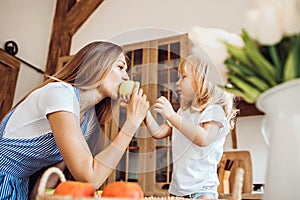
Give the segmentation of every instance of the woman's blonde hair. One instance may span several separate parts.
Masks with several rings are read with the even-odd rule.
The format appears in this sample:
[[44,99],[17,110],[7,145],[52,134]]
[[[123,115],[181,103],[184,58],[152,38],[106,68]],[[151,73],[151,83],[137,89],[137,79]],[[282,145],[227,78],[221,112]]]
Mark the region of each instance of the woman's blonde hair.
[[230,122],[232,128],[233,128],[235,120],[236,115],[238,110],[235,107],[234,102],[234,98],[233,94],[229,93],[217,86],[208,81],[208,77],[209,69],[210,68],[209,64],[195,55],[191,55],[186,58],[183,58],[182,62],[179,64],[178,71],[179,74],[185,74],[187,71],[187,67],[190,66],[192,71],[193,76],[197,86],[197,90],[196,92],[194,101],[198,107],[192,106],[193,101],[181,100],[181,109],[185,110],[187,109],[191,109],[191,112],[201,112],[205,109],[210,105],[215,104],[222,106],[225,112],[227,118]]
[[[108,42],[101,41],[97,41],[89,44],[84,47],[75,54],[61,69],[51,76],[40,85],[33,90],[33,91],[51,82],[55,82],[60,81],[70,84],[82,90],[86,90],[101,87],[102,83],[112,69],[113,65],[116,61],[119,56],[124,53],[123,49],[119,46],[115,44]],[[102,126],[107,120],[111,118],[112,114],[112,108],[115,104],[112,99],[107,97],[100,102],[95,106],[98,118]],[[20,100],[20,101],[17,105],[25,99],[30,93]]]

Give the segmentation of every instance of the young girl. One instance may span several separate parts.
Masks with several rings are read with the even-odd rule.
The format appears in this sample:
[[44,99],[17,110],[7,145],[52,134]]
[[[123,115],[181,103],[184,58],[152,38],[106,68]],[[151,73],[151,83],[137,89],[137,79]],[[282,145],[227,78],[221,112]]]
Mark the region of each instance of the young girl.
[[160,126],[156,123],[149,110],[146,116],[145,122],[150,132],[154,138],[159,139],[172,135],[173,173],[169,191],[171,195],[191,198],[206,199],[218,199],[217,187],[219,183],[217,173],[217,166],[223,154],[223,147],[226,136],[230,130],[230,124],[235,116],[236,111],[233,106],[233,96],[207,81],[209,66],[204,62],[195,56],[191,55],[180,64],[178,69],[179,79],[176,84],[180,98],[180,108],[177,113],[173,109],[169,101],[164,97],[157,98],[152,110],[162,115],[168,121]]
[[74,178],[78,181],[90,182],[96,189],[100,187],[118,163],[137,129],[145,117],[149,104],[137,83],[127,107],[127,113],[126,120],[115,139],[107,146],[102,146],[100,134],[105,122],[111,118],[112,110],[119,98],[118,88],[121,83],[129,78],[126,72],[127,66],[123,50],[120,46],[107,42],[93,42],[83,48],[59,71],[30,93],[15,106],[1,122],[0,127],[0,199],[16,199],[20,200],[28,198],[29,177],[42,168],[56,164],[63,161]]

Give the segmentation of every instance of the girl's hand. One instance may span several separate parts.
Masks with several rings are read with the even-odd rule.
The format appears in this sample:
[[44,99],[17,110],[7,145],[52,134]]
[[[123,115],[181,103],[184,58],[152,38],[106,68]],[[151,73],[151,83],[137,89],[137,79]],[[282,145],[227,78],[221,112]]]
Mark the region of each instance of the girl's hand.
[[128,106],[127,111],[127,119],[130,120],[131,123],[133,123],[138,126],[141,124],[145,117],[149,108],[149,101],[147,101],[146,96],[141,88],[139,88],[139,84],[140,83],[136,82],[135,83]]
[[168,99],[163,96],[162,96],[158,98],[155,102],[153,106],[153,110],[158,113],[162,115],[164,119],[169,120],[169,119],[173,114],[177,114],[176,113],[173,108],[171,104]]

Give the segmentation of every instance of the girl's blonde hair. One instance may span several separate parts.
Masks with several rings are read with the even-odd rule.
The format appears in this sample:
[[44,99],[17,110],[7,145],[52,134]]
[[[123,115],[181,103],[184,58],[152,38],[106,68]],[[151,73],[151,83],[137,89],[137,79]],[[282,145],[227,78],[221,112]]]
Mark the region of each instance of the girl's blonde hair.
[[201,112],[205,109],[210,105],[215,104],[222,106],[225,112],[227,118],[230,122],[232,128],[233,128],[235,120],[236,115],[238,110],[235,107],[234,102],[234,98],[233,94],[229,93],[217,86],[208,81],[208,75],[210,67],[208,63],[198,57],[194,55],[191,55],[186,58],[179,64],[178,71],[179,74],[185,74],[187,71],[187,67],[190,66],[192,71],[193,76],[197,86],[197,90],[196,92],[194,101],[198,107],[192,106],[193,101],[181,100],[181,109],[185,110],[187,109],[191,109],[191,112]]
[[[51,76],[40,85],[34,89],[22,99],[21,99],[17,105],[23,101],[31,92],[51,82],[55,82],[60,81],[70,84],[82,90],[86,90],[101,87],[104,80],[112,69],[113,65],[116,61],[119,56],[124,53],[123,49],[119,46],[115,44],[108,42],[101,41],[97,41],[89,44],[84,47],[75,54],[61,69]],[[112,116],[112,109],[115,104],[112,99],[107,97],[100,102],[95,106],[100,125],[104,125],[105,121],[109,120]]]

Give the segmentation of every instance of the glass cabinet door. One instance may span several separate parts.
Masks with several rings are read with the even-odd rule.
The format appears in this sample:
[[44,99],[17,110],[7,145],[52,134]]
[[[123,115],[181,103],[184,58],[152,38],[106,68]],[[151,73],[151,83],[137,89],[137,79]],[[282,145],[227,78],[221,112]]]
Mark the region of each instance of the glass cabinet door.
[[[158,66],[157,89],[157,97],[162,96],[166,97],[171,103],[176,111],[177,111],[179,103],[179,97],[177,93],[176,85],[178,74],[177,69],[180,62],[180,41],[163,44],[158,45]],[[169,184],[171,180],[172,168],[171,139],[172,138],[168,137],[160,140],[156,140],[156,182],[160,182],[164,183]],[[165,121],[161,115],[157,114],[157,121],[162,125]],[[169,187],[166,184],[165,187]]]
[[[116,174],[116,180],[119,181],[123,180],[121,181],[137,182],[138,180],[138,173],[139,151],[139,139],[138,141],[139,130],[138,130],[129,145],[122,159],[119,163],[117,167]],[[137,50],[128,51],[126,54],[127,60],[128,70],[127,72],[130,78],[130,80],[133,80],[141,83],[142,79],[142,68],[143,68],[142,64],[143,49],[135,49]],[[122,109],[120,109],[119,118],[119,129],[121,128],[126,119],[126,110]]]

